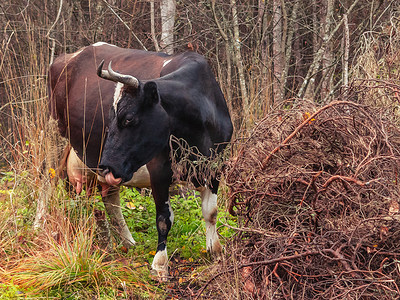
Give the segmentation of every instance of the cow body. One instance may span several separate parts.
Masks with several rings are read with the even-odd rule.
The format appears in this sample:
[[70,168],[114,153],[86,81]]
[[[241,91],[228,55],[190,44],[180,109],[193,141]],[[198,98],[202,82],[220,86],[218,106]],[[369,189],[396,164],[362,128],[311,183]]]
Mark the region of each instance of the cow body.
[[[168,190],[172,182],[172,175],[170,153],[170,139],[171,135],[184,140],[200,154],[210,157],[224,149],[232,134],[232,125],[227,107],[221,91],[206,61],[201,55],[191,52],[170,56],[166,54],[119,48],[105,43],[98,43],[82,49],[76,53],[59,56],[51,67],[49,75],[50,107],[52,116],[58,120],[60,132],[69,139],[78,156],[86,165],[94,170],[100,170],[110,188],[102,195],[108,215],[127,245],[135,243],[121,214],[117,184],[131,184],[135,173],[146,168],[149,175],[157,212],[158,246],[152,266],[162,278],[166,276],[168,259],[166,249],[166,238],[173,222],[173,213],[170,206]],[[201,191],[203,216],[206,222],[207,249],[216,254],[222,252],[215,227],[217,210],[216,206],[218,183],[216,178],[201,179],[197,176],[193,183]],[[102,59],[109,65],[108,70],[102,70]]]

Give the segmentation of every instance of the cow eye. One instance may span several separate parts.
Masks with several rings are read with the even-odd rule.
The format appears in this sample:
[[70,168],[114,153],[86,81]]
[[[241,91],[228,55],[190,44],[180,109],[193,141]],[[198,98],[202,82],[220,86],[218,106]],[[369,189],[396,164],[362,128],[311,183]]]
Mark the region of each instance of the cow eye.
[[136,119],[135,117],[131,115],[127,115],[124,121],[123,122],[123,126],[125,127],[134,125],[136,123]]

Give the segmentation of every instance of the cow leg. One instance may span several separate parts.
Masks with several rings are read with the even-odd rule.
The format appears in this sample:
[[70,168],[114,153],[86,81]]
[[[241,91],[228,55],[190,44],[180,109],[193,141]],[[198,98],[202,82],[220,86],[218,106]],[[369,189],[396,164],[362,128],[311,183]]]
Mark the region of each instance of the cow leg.
[[161,203],[156,203],[156,222],[158,234],[158,242],[156,254],[153,261],[152,265],[152,269],[156,272],[161,281],[166,281],[168,276],[168,260],[167,249],[166,245],[168,233],[172,227],[174,216],[173,212],[171,208],[169,200],[165,201],[167,202]]
[[202,206],[202,213],[205,220],[206,230],[206,243],[207,251],[216,256],[220,256],[222,252],[222,247],[219,240],[218,234],[216,228],[216,219],[218,211],[217,208],[217,193],[213,191],[206,187],[201,190]]
[[168,273],[168,259],[166,243],[167,243],[167,237],[173,223],[174,215],[169,202],[169,189],[172,179],[172,174],[170,162],[166,159],[156,158],[149,163],[147,165],[150,174],[152,190],[156,208],[156,223],[158,234],[158,242],[156,254],[152,264],[152,268],[157,274],[161,281],[167,281]]
[[112,227],[115,228],[116,232],[120,237],[124,246],[127,248],[134,246],[135,242],[129,230],[122,213],[119,196],[119,187],[110,187],[106,195],[102,197],[103,202],[106,210],[111,222]]

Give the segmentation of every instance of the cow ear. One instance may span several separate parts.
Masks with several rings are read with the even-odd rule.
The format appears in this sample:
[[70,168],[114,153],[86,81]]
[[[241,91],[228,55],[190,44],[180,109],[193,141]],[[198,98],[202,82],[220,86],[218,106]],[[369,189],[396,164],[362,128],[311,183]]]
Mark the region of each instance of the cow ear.
[[144,88],[144,103],[149,106],[151,106],[157,104],[159,101],[159,95],[157,85],[155,82],[150,81],[150,82],[145,83]]

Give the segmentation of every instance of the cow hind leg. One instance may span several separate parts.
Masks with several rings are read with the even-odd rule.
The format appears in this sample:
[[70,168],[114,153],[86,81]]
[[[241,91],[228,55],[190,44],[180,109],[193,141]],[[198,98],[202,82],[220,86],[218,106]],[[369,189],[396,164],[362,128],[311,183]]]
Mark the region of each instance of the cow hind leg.
[[123,216],[120,203],[119,192],[119,187],[110,187],[106,195],[102,197],[103,202],[105,206],[106,211],[110,219],[113,228],[121,239],[123,245],[127,248],[129,248],[135,245],[135,242]]
[[219,240],[218,234],[216,228],[216,220],[218,211],[217,208],[217,194],[212,192],[209,188],[205,188],[201,190],[202,206],[202,213],[205,220],[206,232],[206,243],[207,251],[216,256],[220,256],[222,252],[222,247]]

